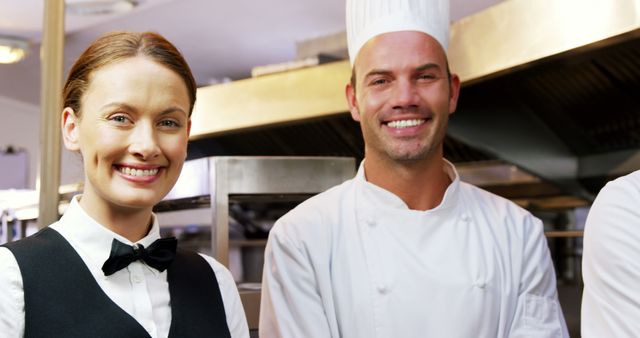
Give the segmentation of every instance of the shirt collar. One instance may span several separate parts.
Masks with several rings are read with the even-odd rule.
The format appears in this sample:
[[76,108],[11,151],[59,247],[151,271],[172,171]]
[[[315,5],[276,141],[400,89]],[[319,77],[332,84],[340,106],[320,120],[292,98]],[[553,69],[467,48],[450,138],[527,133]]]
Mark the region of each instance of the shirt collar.
[[[152,213],[152,227],[147,235],[135,243],[116,233],[99,223],[86,213],[79,203],[79,199],[82,195],[77,195],[72,198],[69,206],[59,221],[51,226],[65,237],[79,253],[88,258],[92,269],[96,267],[101,270],[102,266],[110,254],[113,238],[128,245],[141,244],[146,248],[156,240],[160,238],[159,224],[156,216]],[[155,273],[159,273],[156,269],[148,268]]]
[[[363,159],[360,165],[355,178],[356,183],[360,188],[366,199],[375,201],[375,205],[370,206],[377,209],[381,206],[384,208],[410,210],[406,203],[401,198],[389,191],[367,181],[366,178]],[[450,179],[451,183],[447,188],[440,204],[436,207],[432,209],[424,211],[411,210],[416,212],[425,212],[430,213],[448,209],[457,205],[458,194],[460,182],[459,177],[454,165],[446,159],[443,159],[443,169]]]

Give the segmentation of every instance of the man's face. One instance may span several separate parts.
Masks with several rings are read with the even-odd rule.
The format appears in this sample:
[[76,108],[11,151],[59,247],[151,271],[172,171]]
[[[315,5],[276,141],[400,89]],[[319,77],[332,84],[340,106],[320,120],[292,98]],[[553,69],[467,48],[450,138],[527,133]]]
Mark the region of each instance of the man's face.
[[442,145],[446,132],[449,115],[455,111],[459,89],[459,78],[454,75],[449,78],[445,53],[440,45],[435,39],[424,33],[412,31],[402,31],[383,34],[375,37],[367,42],[360,51],[354,63],[355,79],[355,87],[347,84],[346,93],[352,116],[355,120],[360,122],[365,142],[365,153],[368,160],[390,160],[396,162],[411,162],[423,160],[442,153]]

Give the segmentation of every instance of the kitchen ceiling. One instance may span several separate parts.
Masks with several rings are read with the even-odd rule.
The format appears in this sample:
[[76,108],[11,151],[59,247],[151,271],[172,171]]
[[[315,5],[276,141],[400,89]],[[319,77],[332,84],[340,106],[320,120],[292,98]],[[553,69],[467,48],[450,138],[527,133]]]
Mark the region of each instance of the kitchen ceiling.
[[[200,0],[141,0],[139,6],[129,13],[109,15],[81,16],[70,14],[66,15],[65,69],[69,68],[75,59],[90,42],[102,33],[113,30],[156,31],[166,36],[184,53],[200,85],[249,77],[252,67],[293,61],[296,56],[296,43],[339,32],[344,31],[344,0],[279,0],[257,1],[244,0],[226,1]],[[43,0],[0,0],[0,35],[10,35],[29,39],[33,45],[30,55],[20,63],[9,65],[0,65],[0,96],[37,105],[40,99],[40,66],[38,49],[42,33]],[[493,5],[502,0],[451,0],[451,19],[455,20]]]

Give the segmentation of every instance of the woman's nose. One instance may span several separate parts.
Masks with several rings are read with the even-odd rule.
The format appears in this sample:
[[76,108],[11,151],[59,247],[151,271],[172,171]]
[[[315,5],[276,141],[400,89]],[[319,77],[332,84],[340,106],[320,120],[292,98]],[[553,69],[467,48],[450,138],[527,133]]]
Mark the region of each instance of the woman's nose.
[[148,160],[159,156],[160,152],[156,136],[156,132],[155,129],[151,123],[138,123],[135,127],[131,136],[129,151],[135,156],[143,160]]

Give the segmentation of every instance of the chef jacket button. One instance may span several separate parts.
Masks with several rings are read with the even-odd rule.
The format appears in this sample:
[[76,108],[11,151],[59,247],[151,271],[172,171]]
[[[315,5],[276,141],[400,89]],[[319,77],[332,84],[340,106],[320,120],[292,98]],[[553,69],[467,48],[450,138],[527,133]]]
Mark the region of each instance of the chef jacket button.
[[383,295],[388,293],[389,292],[389,288],[387,286],[383,285],[378,285],[377,289],[380,294],[384,294]]
[[483,281],[476,281],[474,284],[474,286],[479,287],[477,288],[484,289],[486,287],[486,283]]
[[465,222],[470,222],[471,218],[470,217],[467,213],[463,213],[461,216],[461,219]]

